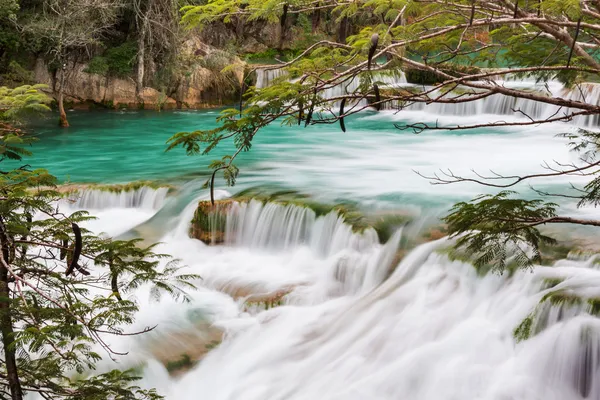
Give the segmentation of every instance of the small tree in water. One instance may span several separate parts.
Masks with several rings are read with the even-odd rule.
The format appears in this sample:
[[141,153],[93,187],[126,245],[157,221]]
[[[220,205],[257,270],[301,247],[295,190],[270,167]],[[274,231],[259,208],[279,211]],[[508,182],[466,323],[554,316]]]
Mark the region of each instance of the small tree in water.
[[[276,122],[291,125],[340,124],[340,130],[346,132],[345,118],[367,109],[387,109],[399,112],[416,104],[456,104],[471,103],[493,96],[509,96],[513,115],[521,118],[469,125],[441,125],[437,123],[395,124],[396,128],[417,133],[429,130],[464,130],[489,127],[534,126],[545,123],[566,122],[600,114],[600,108],[595,99],[589,99],[586,81],[595,78],[600,71],[598,57],[600,26],[600,4],[590,0],[491,1],[475,0],[365,0],[342,2],[332,0],[283,2],[277,4],[255,0],[221,0],[185,8],[184,23],[191,27],[206,27],[215,21],[238,19],[249,25],[256,20],[276,21],[303,13],[326,13],[347,35],[320,41],[297,51],[297,58],[264,68],[284,70],[284,77],[261,89],[251,88],[245,93],[243,107],[223,111],[219,119],[220,126],[211,130],[178,133],[170,139],[168,149],[182,145],[189,154],[208,153],[223,141],[232,140],[237,151],[211,164],[214,171],[207,184],[213,189],[216,172],[223,172],[228,183],[233,185],[237,176],[236,157],[251,148],[253,138],[266,126]],[[529,202],[507,191],[457,204],[446,219],[451,234],[460,237],[458,244],[476,255],[477,263],[494,265],[498,272],[506,268],[508,258],[513,257],[522,267],[541,262],[540,246],[554,241],[539,231],[541,225],[565,223],[600,226],[600,221],[570,218],[561,214],[561,207],[545,199],[554,196],[573,198],[581,206],[600,202],[600,162],[596,157],[600,134],[581,130],[570,136],[575,150],[581,152],[578,161],[570,164],[546,164],[543,172],[520,176],[505,176],[494,173],[462,177],[447,171],[428,177],[436,184],[450,184],[466,181],[506,189],[523,182],[566,175],[590,176],[590,184],[559,194],[537,191],[539,198]],[[504,85],[509,75],[534,77],[541,85],[537,91]],[[396,88],[385,84],[385,77],[403,72],[422,85],[409,88]],[[553,115],[532,114],[518,105],[527,101],[556,106]],[[556,79],[573,89],[571,97],[551,93],[543,83]],[[331,88],[342,88],[335,97],[326,97]],[[475,65],[494,67],[509,65],[513,68],[481,69]]]
[[138,332],[125,331],[138,308],[135,302],[123,296],[142,285],[151,285],[153,296],[165,292],[173,296],[186,298],[184,289],[193,287],[189,282],[196,276],[178,274],[177,264],[165,255],[153,253],[153,246],[143,247],[137,240],[121,241],[95,235],[80,226],[91,218],[85,211],[79,211],[69,215],[63,214],[56,205],[63,198],[56,188],[56,179],[44,170],[29,170],[26,165],[16,169],[2,169],[7,159],[16,162],[29,153],[25,147],[32,141],[13,125],[15,116],[22,112],[46,110],[49,99],[30,87],[12,89],[0,88],[0,254],[0,398],[20,400],[28,393],[35,393],[45,399],[157,399],[161,397],[153,390],[144,390],[134,384],[138,378],[130,371],[113,370],[103,374],[92,374],[96,364],[102,357],[118,354],[106,340],[113,335],[135,335],[147,332],[151,327]]

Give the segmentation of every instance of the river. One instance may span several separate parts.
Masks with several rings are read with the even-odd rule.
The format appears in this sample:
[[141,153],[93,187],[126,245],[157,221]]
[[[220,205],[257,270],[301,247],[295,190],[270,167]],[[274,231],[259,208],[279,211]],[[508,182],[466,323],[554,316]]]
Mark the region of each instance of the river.
[[[31,167],[45,167],[65,183],[124,183],[143,179],[175,186],[177,190],[143,188],[133,193],[113,194],[93,191],[65,209],[88,208],[98,219],[89,223],[91,229],[117,237],[135,231],[163,243],[157,249],[180,259],[186,270],[202,276],[189,304],[166,298],[153,302],[146,287],[131,295],[141,304],[134,328],[158,327],[142,337],[110,339],[116,350],[130,352],[118,360],[117,368],[137,367],[143,376],[142,385],[156,388],[170,400],[294,400],[298,399],[539,400],[600,399],[600,320],[591,314],[589,304],[543,303],[543,296],[557,290],[587,298],[600,297],[600,275],[594,258],[559,260],[553,264],[505,275],[480,274],[468,263],[450,260],[441,250],[450,244],[447,237],[413,246],[396,267],[394,256],[399,243],[415,231],[398,230],[385,244],[371,230],[357,234],[336,215],[318,216],[294,209],[258,204],[231,213],[227,245],[209,246],[188,236],[189,225],[198,201],[209,196],[202,187],[210,160],[232,151],[226,145],[208,156],[187,157],[180,148],[165,154],[166,140],[177,131],[214,128],[217,111],[189,112],[74,112],[69,117],[71,128],[59,131],[44,120],[35,127],[40,140],[32,147]],[[257,135],[251,151],[239,157],[241,172],[237,187],[229,188],[218,180],[217,196],[222,199],[248,188],[298,191],[325,203],[350,202],[369,212],[408,212],[417,219],[442,216],[453,203],[490,191],[473,184],[435,185],[414,172],[430,175],[443,168],[464,175],[492,171],[507,175],[541,172],[543,161],[569,163],[577,158],[558,134],[574,130],[573,125],[561,124],[522,128],[504,128],[418,134],[393,128],[394,121],[491,121],[506,118],[488,107],[467,113],[424,109],[364,113],[348,120],[346,134],[333,124],[306,127],[270,126]],[[582,183],[584,179],[575,177],[539,181],[540,187],[564,191],[569,182]],[[531,314],[536,335],[519,342],[514,331]],[[568,200],[562,204],[573,215],[599,216],[595,209],[578,210]],[[104,360],[99,370],[116,367],[112,361]],[[529,197],[535,195],[524,185],[516,188]],[[264,298],[275,298],[277,304],[262,305]]]

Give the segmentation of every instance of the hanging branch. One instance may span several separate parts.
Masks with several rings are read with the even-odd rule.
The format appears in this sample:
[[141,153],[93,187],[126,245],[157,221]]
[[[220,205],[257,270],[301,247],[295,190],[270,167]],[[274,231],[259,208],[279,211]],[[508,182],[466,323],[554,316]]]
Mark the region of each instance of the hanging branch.
[[339,116],[340,127],[343,132],[346,132],[346,129],[343,114],[344,114],[344,110],[346,99],[345,97],[340,103]]
[[380,111],[381,107],[381,98],[379,88],[377,84],[373,84],[373,86],[375,97],[375,107],[377,111]]
[[303,119],[303,109],[304,105],[302,99],[299,99],[298,104],[298,125],[300,125]]
[[469,22],[469,26],[472,26],[475,14],[475,0],[473,0],[472,3],[470,18]]
[[73,254],[68,267],[65,273],[67,276],[71,274],[76,267],[79,271],[82,268],[77,265],[81,252],[82,248],[82,240],[81,231],[79,227],[76,223],[72,223],[71,225],[75,237],[75,241],[74,245]]
[[370,72],[371,69],[372,59],[376,51],[378,43],[379,37],[378,33],[374,33],[371,38],[371,45],[369,49],[368,56],[368,61],[367,68]]
[[120,302],[124,301],[123,300],[120,294],[118,284],[118,270],[117,272],[114,266],[114,260],[112,250],[110,250],[108,256],[108,264],[111,275],[111,289],[113,294],[117,299]]
[[576,45],[580,30],[580,26],[581,24],[582,18],[580,17],[577,22],[576,30],[572,45],[571,46],[569,54],[567,63],[567,67],[569,67],[573,53],[575,45]]
[[316,87],[315,87],[309,110],[307,116],[306,115],[305,127],[309,125],[312,119],[312,118],[314,111],[316,101],[317,91]]
[[210,195],[211,205],[213,206],[215,205],[214,194],[214,186],[215,178],[217,171],[219,171],[221,168],[214,170],[212,176],[211,175],[210,188]]
[[242,81],[240,90],[239,105],[239,109],[240,117],[242,117],[243,105],[243,97],[245,92],[246,84],[245,79],[246,81],[246,75],[245,77],[246,72],[244,71],[242,75]]
[[519,0],[515,0],[514,17],[512,18],[517,19],[518,10],[518,6]]

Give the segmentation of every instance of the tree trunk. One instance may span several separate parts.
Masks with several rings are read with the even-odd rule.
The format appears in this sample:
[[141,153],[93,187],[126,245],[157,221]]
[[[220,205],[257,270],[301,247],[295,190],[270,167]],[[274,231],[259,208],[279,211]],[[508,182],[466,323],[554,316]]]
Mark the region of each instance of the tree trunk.
[[312,30],[314,34],[320,26],[321,18],[321,11],[319,10],[317,10],[313,12],[312,17]]
[[240,17],[238,17],[236,23],[236,37],[239,43],[241,43],[243,42],[244,30],[244,20]]
[[9,277],[8,271],[4,264],[8,264],[10,251],[7,235],[3,228],[4,224],[0,217],[0,308],[0,330],[7,373],[7,379],[11,394],[11,400],[23,400],[23,395],[18,373],[15,350],[12,346],[14,338],[13,324],[11,314],[10,300]]
[[338,42],[344,44],[346,43],[346,40],[348,36],[349,30],[349,22],[348,17],[343,17],[341,21],[340,20],[340,24],[338,32]]
[[288,10],[289,5],[286,3],[283,7],[283,12],[280,18],[280,29],[279,36],[278,51],[280,55],[282,54],[286,33],[286,26]]
[[63,64],[60,75],[60,80],[58,96],[59,121],[59,127],[69,127],[69,125],[64,107],[64,88],[65,82],[66,64]]
[[145,44],[146,32],[148,20],[146,15],[142,24],[142,28],[138,40],[137,70],[136,73],[136,98],[139,104],[142,104],[143,100],[141,95],[144,87],[145,63]]

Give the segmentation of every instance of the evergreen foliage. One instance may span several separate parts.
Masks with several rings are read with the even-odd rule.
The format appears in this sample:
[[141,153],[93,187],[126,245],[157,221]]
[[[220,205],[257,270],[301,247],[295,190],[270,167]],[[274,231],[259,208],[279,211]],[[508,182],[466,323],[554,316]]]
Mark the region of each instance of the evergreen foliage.
[[[110,336],[141,334],[153,328],[137,332],[127,331],[139,306],[130,293],[143,285],[150,285],[153,298],[159,298],[164,293],[185,300],[196,276],[181,273],[176,261],[163,254],[153,253],[154,246],[144,247],[139,240],[122,241],[96,235],[83,227],[92,218],[84,210],[65,215],[57,205],[62,197],[56,186],[56,179],[43,169],[31,170],[26,166],[3,171],[0,164],[0,336],[0,397],[21,400],[26,393],[37,393],[46,399],[160,399],[155,390],[144,390],[137,386],[135,372],[114,370],[98,374],[93,373],[97,362],[104,357],[113,357],[120,354],[108,344]],[[0,92],[5,117],[13,119],[23,111],[42,111],[47,98],[31,86],[14,89],[3,88]],[[33,141],[31,137],[15,130],[0,135],[0,163],[6,159],[19,160],[30,152],[25,148]]]

